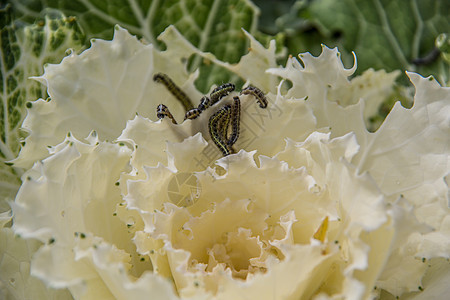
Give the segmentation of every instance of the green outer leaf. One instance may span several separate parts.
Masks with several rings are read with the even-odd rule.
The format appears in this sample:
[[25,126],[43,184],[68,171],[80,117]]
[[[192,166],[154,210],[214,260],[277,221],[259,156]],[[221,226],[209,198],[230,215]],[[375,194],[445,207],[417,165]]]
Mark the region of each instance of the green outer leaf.
[[450,63],[450,33],[441,33],[436,39],[436,46],[439,50],[444,60]]
[[43,88],[42,84],[28,78],[39,75],[43,72],[43,64],[59,62],[65,55],[67,49],[71,47],[80,50],[84,41],[84,37],[74,18],[67,18],[60,14],[56,13],[46,16],[45,21],[32,25],[19,24],[14,22],[10,6],[8,6],[0,10],[0,25],[1,29],[0,52],[0,131],[1,135],[0,144],[0,156],[1,160],[0,171],[0,211],[6,210],[8,205],[2,200],[13,199],[21,182],[20,177],[22,171],[4,162],[14,159],[19,152],[21,135],[19,130],[26,113],[26,105],[32,105],[28,102],[39,98],[47,98],[47,92]]
[[[20,56],[18,49],[12,45],[17,41],[11,25],[12,22],[10,9],[0,9],[0,33],[1,37],[0,42],[0,98],[1,102],[0,109],[0,156],[2,160],[0,167],[0,174],[1,178],[0,187],[0,195],[2,198],[0,201],[0,212],[4,212],[9,208],[6,202],[2,201],[4,197],[10,196],[14,196],[15,192],[20,184],[20,180],[12,167],[3,163],[5,159],[10,159],[14,158],[14,152],[8,144],[12,141],[13,145],[17,143],[17,136],[8,134],[11,120],[9,116],[14,114],[14,106],[9,104],[18,101],[17,97],[13,97],[6,99],[11,90],[12,85],[16,86],[15,77],[6,75],[11,73],[16,62]],[[22,118],[19,112],[16,111],[15,114]]]
[[[12,3],[15,9],[22,14],[25,19],[32,20],[39,17],[40,12],[49,7],[61,10],[65,15],[72,15],[77,17],[88,38],[96,38],[111,39],[114,25],[118,24],[147,41],[160,47],[165,47],[155,38],[170,25],[174,25],[188,41],[201,51],[213,53],[220,60],[232,63],[238,62],[239,58],[247,52],[248,42],[241,29],[242,28],[253,34],[255,33],[259,11],[249,0],[156,0],[149,1],[129,0],[116,0],[112,1],[96,0],[17,0]],[[212,84],[230,80],[230,74],[215,67],[209,68],[201,67],[201,79],[197,81],[198,87],[206,93]],[[203,61],[201,57],[195,56],[190,61],[189,70],[193,71],[202,65]]]
[[[361,71],[369,68],[382,69],[389,71],[398,69],[418,72],[425,76],[432,74],[442,83],[447,83],[450,75],[449,65],[441,58],[428,64],[418,65],[413,64],[414,60],[427,56],[434,48],[435,40],[439,34],[450,31],[450,24],[448,20],[450,9],[450,2],[446,0],[377,0],[367,1],[345,0],[340,1],[328,0],[314,0],[308,8],[309,19],[315,23],[326,38],[323,42],[330,46],[338,46],[341,51],[345,50],[348,52],[355,51],[358,57],[358,70]],[[338,33],[342,35],[337,39],[332,37]]]

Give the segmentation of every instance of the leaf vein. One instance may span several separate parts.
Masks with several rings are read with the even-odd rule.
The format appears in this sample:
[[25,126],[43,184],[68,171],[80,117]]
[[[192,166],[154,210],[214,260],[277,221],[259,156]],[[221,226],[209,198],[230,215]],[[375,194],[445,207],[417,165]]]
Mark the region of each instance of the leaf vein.
[[394,52],[397,57],[397,58],[402,65],[404,69],[408,69],[409,68],[409,64],[407,60],[403,54],[403,52],[398,43],[397,40],[392,31],[386,14],[382,5],[379,0],[373,0],[374,3],[376,7],[377,13],[380,18],[382,29],[390,43]]

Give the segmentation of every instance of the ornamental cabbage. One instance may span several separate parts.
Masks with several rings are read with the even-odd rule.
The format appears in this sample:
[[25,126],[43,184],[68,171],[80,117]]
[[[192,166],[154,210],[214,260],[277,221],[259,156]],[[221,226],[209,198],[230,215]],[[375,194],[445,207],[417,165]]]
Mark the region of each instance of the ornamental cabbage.
[[[364,299],[392,296],[419,299],[442,297],[449,292],[450,220],[446,176],[449,172],[450,118],[450,89],[440,86],[432,77],[424,78],[414,73],[407,73],[415,88],[414,106],[407,110],[397,103],[379,129],[371,134],[366,128],[367,119],[392,87],[397,74],[371,70],[350,80],[356,68],[345,69],[336,50],[324,47],[319,57],[304,53],[288,59],[285,68],[276,64],[274,41],[267,50],[245,31],[250,43],[249,53],[234,65],[221,62],[211,54],[198,51],[170,27],[159,37],[168,50],[160,51],[140,41],[118,26],[112,41],[94,40],[91,47],[79,55],[72,53],[59,64],[46,66],[44,74],[36,79],[47,87],[50,98],[32,101],[23,125],[29,136],[14,165],[30,169],[23,175],[23,183],[12,207],[14,216],[13,231],[23,239],[42,243],[31,259],[30,273],[52,288],[67,289],[74,299]],[[203,97],[194,84],[199,72],[186,73],[186,63],[192,55],[199,55],[206,62],[223,67],[265,92],[269,103],[267,109],[261,109],[252,96],[242,96],[241,131],[236,145],[237,153],[223,157],[208,135],[208,115],[175,125],[167,118],[158,121],[155,111],[158,104],[166,104],[180,123],[184,113],[181,105],[164,87],[153,81],[153,75],[160,72],[167,74],[194,100]],[[17,272],[13,264],[4,268],[5,275]]]

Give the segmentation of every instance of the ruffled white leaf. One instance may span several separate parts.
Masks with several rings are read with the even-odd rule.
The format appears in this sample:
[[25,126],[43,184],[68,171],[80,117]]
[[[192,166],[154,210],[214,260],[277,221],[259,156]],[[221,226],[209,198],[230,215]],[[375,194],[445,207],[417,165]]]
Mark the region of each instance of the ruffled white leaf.
[[156,120],[156,108],[159,103],[169,100],[172,112],[177,117],[183,116],[181,105],[167,91],[163,85],[153,82],[153,75],[158,72],[167,73],[175,82],[188,91],[193,99],[200,99],[200,95],[195,89],[191,80],[186,72],[182,60],[188,58],[188,54],[178,53],[182,56],[174,56],[174,51],[159,52],[151,45],[145,45],[120,27],[116,27],[113,41],[93,40],[90,48],[79,55],[73,53],[57,65],[47,65],[43,76],[36,78],[47,86],[51,101],[39,100],[35,101],[23,124],[23,128],[29,132],[25,145],[15,163],[19,166],[26,167],[46,155],[46,146],[60,143],[69,130],[77,136],[86,136],[94,129],[104,139],[113,140],[119,136],[127,121],[137,113]]
[[[317,125],[319,128],[332,126],[328,121],[328,112],[325,107],[328,101],[328,94],[330,89],[346,88],[349,84],[348,77],[353,74],[356,69],[356,56],[354,66],[350,69],[345,69],[340,59],[340,55],[337,48],[331,49],[323,46],[321,55],[317,58],[308,53],[299,54],[302,64],[294,58],[290,57],[287,62],[285,67],[275,69],[273,68],[268,70],[269,74],[277,75],[291,82],[292,86],[285,96],[290,97],[301,98],[308,97],[310,107],[313,109],[314,115],[317,119]],[[347,101],[353,103],[356,101]]]
[[448,260],[440,259],[435,259],[427,263],[428,270],[423,279],[421,285],[417,287],[418,292],[411,293],[406,295],[401,299],[412,300],[440,299],[445,299],[449,295],[450,291],[450,287],[448,283],[450,279],[450,264]]
[[[78,141],[72,137],[67,137],[65,141],[53,149],[55,153],[48,158],[36,163],[33,168],[24,174],[24,182],[18,193],[16,201],[12,203],[14,214],[14,225],[15,231],[25,237],[33,237],[45,242],[51,239],[67,241],[73,240],[75,232],[94,232],[110,241],[115,241],[117,225],[112,215],[117,204],[121,202],[120,191],[114,186],[120,173],[127,170],[126,166],[130,156],[130,150],[126,147],[93,140],[89,145]],[[96,211],[101,208],[102,215]],[[61,227],[61,222],[67,225]]]
[[449,147],[450,143],[450,108],[449,104],[450,94],[450,88],[442,87],[431,77],[427,79],[413,73],[407,73],[416,89],[414,100],[414,106],[410,109],[404,109],[398,101],[384,122],[376,132],[368,136],[366,144],[362,144],[361,158],[355,161],[360,171],[369,171],[386,195],[401,193],[427,183],[433,182],[448,174],[450,167]]
[[400,71],[396,71],[389,73],[383,70],[378,70],[368,69],[358,76],[350,80],[346,85],[333,87],[329,88],[328,99],[335,102],[344,107],[358,103],[360,101],[364,103],[364,110],[363,117],[367,127],[369,127],[369,121],[370,117],[377,116],[379,112],[380,105],[389,97],[393,90],[396,78],[400,75]]
[[[278,76],[292,83],[292,87],[286,93],[285,97],[305,98],[307,106],[312,112],[316,122],[316,128],[321,131],[330,132],[332,137],[339,137],[347,134],[353,132],[357,139],[358,145],[365,145],[368,133],[364,121],[363,117],[365,109],[359,93],[354,92],[354,85],[349,79],[356,69],[356,56],[354,66],[350,69],[346,69],[343,65],[340,59],[340,54],[336,48],[332,49],[323,46],[321,56],[315,57],[308,53],[299,54],[300,61],[291,56],[288,60],[285,67],[268,69],[267,72]],[[358,81],[359,77],[352,79]]]
[[180,125],[173,125],[171,121],[166,118],[160,121],[155,122],[149,119],[137,115],[133,120],[128,121],[126,126],[122,133],[118,138],[118,141],[130,143],[134,149],[133,156],[133,167],[139,170],[145,165],[150,166],[154,166],[160,163],[167,165],[166,142],[180,142],[189,136],[190,130],[186,122]]
[[75,299],[131,299],[147,299],[151,297],[158,299],[178,299],[169,281],[150,272],[144,273],[138,278],[130,275],[130,254],[88,234],[83,238],[77,240],[73,249],[58,245],[41,248],[33,262],[32,274],[46,280],[50,285],[59,286],[69,286],[71,292]]
[[[126,147],[97,141],[91,135],[89,144],[82,143],[71,137],[53,149],[54,154],[36,165],[25,174],[25,181],[13,206],[14,212],[14,231],[25,237],[38,239],[49,244],[41,248],[33,261],[31,273],[45,281],[48,285],[58,288],[69,287],[73,296],[78,299],[119,298],[124,297],[128,293],[120,288],[134,290],[133,277],[142,274],[138,265],[147,263],[141,262],[134,251],[132,236],[123,222],[115,215],[116,207],[121,201],[120,191],[115,184],[119,178],[120,173],[128,170],[127,163],[130,158],[130,150]],[[149,285],[138,283],[141,287],[146,286],[159,285],[152,276],[146,276]],[[133,262],[133,269],[128,268],[128,273],[119,273]],[[127,277],[130,285],[124,284],[119,287],[117,282],[124,282]],[[101,259],[111,259],[110,264],[102,263]],[[161,286],[161,291],[166,290]],[[117,286],[116,290],[111,287]]]
[[31,300],[48,300],[52,299],[56,300],[73,299],[68,290],[56,290],[48,287],[39,279],[30,275],[30,266],[32,257],[42,244],[36,240],[25,240],[14,234],[13,229],[5,227],[0,229],[0,299]]

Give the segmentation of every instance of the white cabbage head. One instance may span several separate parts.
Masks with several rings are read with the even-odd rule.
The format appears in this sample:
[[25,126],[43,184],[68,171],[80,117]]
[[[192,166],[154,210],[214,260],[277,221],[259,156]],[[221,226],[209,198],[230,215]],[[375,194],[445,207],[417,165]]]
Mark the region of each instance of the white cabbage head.
[[[347,70],[342,64],[337,49],[324,48],[319,58],[306,53],[288,59],[285,68],[276,65],[274,42],[267,50],[249,35],[250,51],[235,65],[226,64],[194,48],[170,26],[161,36],[168,49],[162,52],[142,43],[117,26],[113,41],[95,40],[90,48],[78,56],[73,53],[57,65],[46,66],[44,75],[37,79],[47,86],[51,101],[39,100],[33,102],[23,126],[30,133],[15,164],[28,168],[13,208],[15,233],[25,239],[42,242],[31,260],[31,274],[53,288],[67,288],[75,299],[363,299],[391,295],[414,299],[440,297],[449,293],[450,220],[447,185],[444,178],[449,173],[450,117],[450,91],[432,79],[408,72],[416,90],[413,108],[406,109],[397,104],[377,131],[369,134],[364,123],[392,88],[396,75],[372,70],[350,80],[357,64]],[[236,147],[238,153],[223,157],[208,134],[208,110],[201,118],[181,122],[184,114],[182,107],[165,88],[152,80],[154,73],[165,72],[194,100],[203,96],[193,85],[199,73],[187,74],[185,63],[193,53],[225,68],[266,93],[269,103],[267,110],[261,109],[252,96],[242,96],[241,131]],[[157,120],[155,110],[159,103],[166,103],[180,124],[176,126],[167,119]],[[1,269],[5,276],[18,273],[16,264]],[[2,249],[5,256],[12,250]]]

